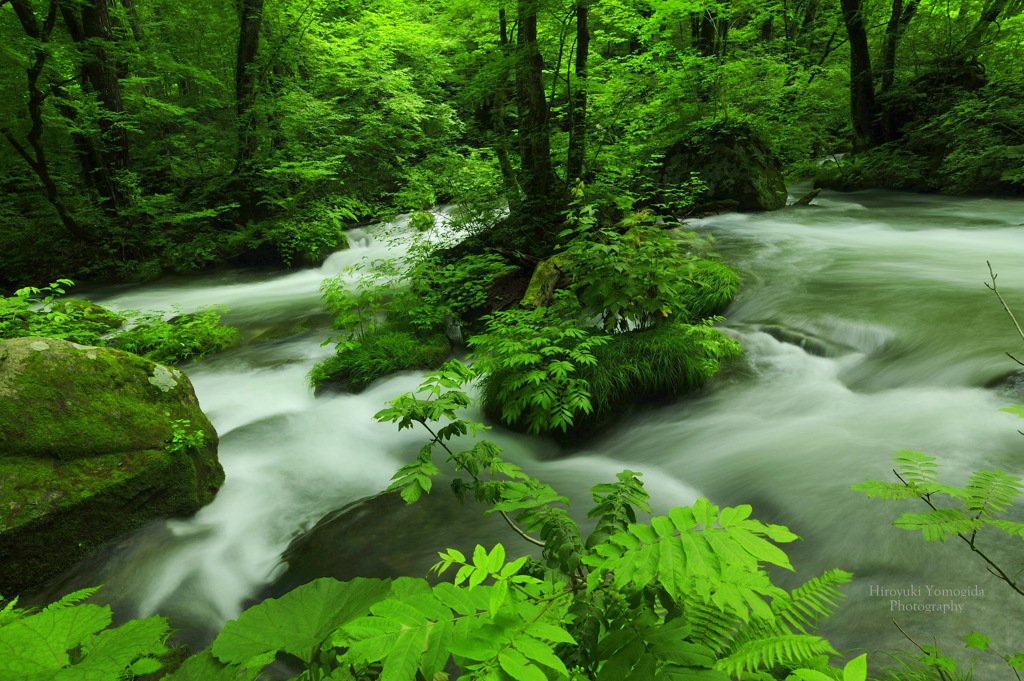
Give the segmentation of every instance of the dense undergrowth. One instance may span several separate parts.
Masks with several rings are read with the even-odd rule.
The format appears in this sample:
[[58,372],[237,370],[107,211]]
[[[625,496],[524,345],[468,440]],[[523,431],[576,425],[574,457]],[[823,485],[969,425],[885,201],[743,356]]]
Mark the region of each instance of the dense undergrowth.
[[42,288],[26,287],[8,297],[0,296],[0,340],[32,336],[56,338],[87,345],[105,345],[128,351],[159,363],[169,364],[198,359],[237,345],[241,339],[238,329],[220,324],[223,308],[205,307],[192,314],[183,314],[176,310],[144,313],[127,310],[114,312],[88,301],[58,298],[73,282],[64,279]]

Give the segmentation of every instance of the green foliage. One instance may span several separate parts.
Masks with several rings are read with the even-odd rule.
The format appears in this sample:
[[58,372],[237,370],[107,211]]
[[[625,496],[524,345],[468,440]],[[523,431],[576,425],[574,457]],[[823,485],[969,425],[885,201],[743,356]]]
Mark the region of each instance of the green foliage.
[[[27,287],[18,290],[10,297],[0,296],[0,339],[31,336],[58,338],[88,345],[101,344],[100,337],[108,332],[113,324],[110,313],[97,306],[71,304],[54,299],[65,293],[66,287],[74,285],[70,280],[61,279],[43,288]],[[107,315],[97,313],[102,310]]]
[[[1002,517],[1024,488],[1020,479],[999,470],[973,472],[963,488],[939,483],[937,477],[938,466],[934,463],[935,459],[920,452],[901,451],[895,461],[898,465],[896,470],[901,482],[893,484],[870,479],[851,488],[863,492],[870,498],[875,497],[886,499],[918,498],[924,500],[932,509],[925,513],[904,513],[894,523],[898,528],[921,531],[924,540],[945,542],[949,537],[958,537],[969,541],[973,547],[978,531],[990,528],[1015,536],[1024,537],[1024,523],[1011,522]],[[940,498],[954,505],[940,508],[935,506]]]
[[573,310],[575,298],[569,295],[558,296],[557,304],[544,308],[507,310],[488,317],[485,332],[472,337],[468,343],[474,350],[474,368],[485,374],[484,389],[489,404],[501,406],[501,417],[505,422],[521,424],[528,432],[536,433],[560,430],[564,432],[572,426],[576,416],[593,412],[590,388],[585,379],[580,378],[581,368],[596,365],[595,349],[608,342],[609,337],[596,335],[579,327]]
[[424,336],[399,328],[395,324],[385,323],[363,334],[359,341],[339,347],[337,353],[317,363],[310,372],[309,379],[312,388],[318,389],[330,384],[343,385],[354,392],[362,391],[375,380],[397,372],[418,369],[437,369],[451,353],[451,342],[444,333],[436,333]]
[[161,616],[130,621],[116,628],[109,628],[112,617],[109,607],[83,603],[97,589],[85,589],[68,595],[38,612],[18,608],[15,601],[8,603],[0,613],[0,677],[28,681],[60,680],[81,681],[119,679],[158,671],[162,665],[157,657],[168,652],[165,641],[169,633],[168,623]]
[[242,340],[237,329],[220,324],[221,315],[228,310],[222,306],[206,306],[191,314],[177,314],[177,308],[173,309],[171,320],[165,320],[166,312],[135,313],[127,312],[122,313],[133,323],[132,328],[119,333],[110,343],[116,347],[142,356],[155,362],[168,364],[199,359],[236,345]]
[[[689,318],[686,302],[692,287],[693,258],[689,257],[686,238],[677,238],[671,232],[654,226],[639,224],[622,233],[608,228],[595,233],[590,230],[571,242],[565,254],[575,285],[579,287],[584,304],[591,313],[601,315],[605,331],[645,330],[661,320],[675,318]],[[654,219],[640,215],[637,220]]]
[[172,424],[172,436],[166,447],[167,451],[172,454],[179,452],[198,452],[202,451],[205,445],[206,436],[205,432],[198,428],[193,429],[191,421],[187,419],[177,419]]
[[[950,538],[960,539],[987,564],[988,571],[1002,580],[1019,595],[1024,596],[1024,591],[1016,581],[1017,575],[1010,575],[985,552],[985,544],[996,533],[1024,539],[1024,524],[1006,518],[1017,498],[1024,489],[1021,479],[999,470],[982,470],[972,472],[963,487],[940,483],[938,477],[939,466],[934,458],[920,452],[899,451],[894,472],[899,483],[870,480],[850,487],[872,498],[878,497],[885,500],[920,499],[930,510],[924,513],[904,513],[892,523],[902,529],[921,532],[926,542],[944,542]],[[921,645],[920,654],[912,653],[891,656],[897,665],[883,669],[885,679],[923,679],[941,681],[973,678],[974,658],[965,667],[936,647]],[[1024,669],[1024,654],[1007,655],[991,651],[989,637],[974,632],[964,637],[966,648],[996,653],[1014,670]],[[1024,409],[1015,406],[1001,410],[1022,416]]]
[[[469,450],[455,451],[453,437],[483,428],[459,418],[458,411],[471,403],[461,385],[475,376],[470,369],[453,362],[426,378],[418,393],[401,396],[376,417],[407,429],[421,423],[432,436],[416,460],[396,473],[394,485],[410,503],[432,490],[431,478],[439,472],[431,456],[440,448],[463,477],[452,484],[453,491],[487,502],[527,539],[542,546],[547,572],[524,572],[526,558],[505,565],[506,548],[499,545],[488,551],[478,545],[471,560],[453,549],[441,554],[440,572],[457,565],[454,587],[466,583],[471,597],[446,603],[439,590],[455,594],[451,584],[435,586],[433,595],[455,612],[424,603],[419,614],[393,606],[389,628],[375,626],[376,635],[405,636],[409,630],[458,619],[449,649],[468,678],[485,678],[499,668],[514,679],[534,678],[517,655],[501,654],[512,649],[556,678],[570,678],[568,663],[587,678],[725,678],[781,665],[792,670],[833,650],[813,633],[814,620],[831,612],[838,597],[836,586],[850,580],[849,574],[834,570],[790,593],[773,586],[763,566],[768,563],[791,568],[784,552],[773,543],[797,539],[788,529],[752,520],[750,506],[720,509],[701,498],[695,505],[638,523],[636,512],[650,510],[642,483],[633,471],[623,471],[616,482],[594,487],[595,507],[587,514],[600,520],[586,540],[562,508],[569,500],[500,458],[500,451],[488,442],[476,442]],[[848,665],[850,679],[864,679],[865,669],[862,658]],[[418,632],[408,647],[420,651],[431,647]],[[467,643],[460,643],[460,625],[474,633]],[[546,635],[529,637],[536,625],[544,623]],[[487,612],[490,624],[472,621]],[[386,653],[376,648],[374,660]],[[791,678],[817,678],[808,674]]]
[[495,316],[486,333],[471,338],[478,357],[473,366],[484,374],[481,385],[485,412],[513,426],[534,432],[574,431],[583,432],[609,420],[625,406],[638,399],[654,399],[682,395],[705,385],[719,370],[723,361],[741,356],[740,344],[707,324],[664,323],[646,331],[597,336],[563,320],[551,307],[534,311],[509,311]]

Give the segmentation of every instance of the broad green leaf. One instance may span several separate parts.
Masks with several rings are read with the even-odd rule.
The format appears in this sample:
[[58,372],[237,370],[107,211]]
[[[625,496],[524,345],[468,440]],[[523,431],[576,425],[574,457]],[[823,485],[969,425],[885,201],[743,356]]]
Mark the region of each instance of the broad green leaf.
[[973,648],[982,651],[987,650],[990,644],[990,638],[973,632],[965,636],[964,636],[966,648]]
[[0,679],[5,674],[11,679],[27,677],[31,673],[58,669],[69,664],[67,651],[78,646],[89,636],[107,627],[111,621],[111,613],[109,607],[86,604],[67,608],[47,610],[18,620],[0,629]]
[[527,659],[520,653],[514,649],[504,648],[498,655],[498,662],[502,669],[517,681],[547,681],[547,677],[536,667],[531,665]]
[[844,668],[843,675],[843,681],[865,681],[867,674],[867,667],[866,654],[862,654],[847,663]]
[[357,578],[347,583],[328,578],[321,578],[297,588],[278,599],[269,599],[243,612],[237,620],[229,621],[211,646],[212,653],[224,663],[241,664],[258,655],[273,651],[282,651],[292,654],[306,662],[312,661],[329,635],[342,625],[368,612],[370,606],[384,598],[389,593],[390,583],[386,580]]

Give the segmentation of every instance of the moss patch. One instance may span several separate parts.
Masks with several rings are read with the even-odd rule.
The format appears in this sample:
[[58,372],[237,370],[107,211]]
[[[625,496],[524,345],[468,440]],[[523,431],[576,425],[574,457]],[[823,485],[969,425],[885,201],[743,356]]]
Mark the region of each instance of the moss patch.
[[195,424],[202,424],[209,437],[216,438],[215,432],[201,411],[190,384],[181,372],[114,349],[82,346],[65,341],[41,338],[23,338],[0,342],[0,458],[11,456],[34,456],[64,459],[161,448],[171,434],[171,419],[189,419]]

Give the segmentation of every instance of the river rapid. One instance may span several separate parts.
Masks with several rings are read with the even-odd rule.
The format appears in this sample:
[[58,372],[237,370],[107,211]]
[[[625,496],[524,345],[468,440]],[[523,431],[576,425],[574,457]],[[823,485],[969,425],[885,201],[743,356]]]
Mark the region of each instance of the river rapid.
[[[777,583],[790,588],[832,567],[855,573],[839,612],[820,629],[845,654],[911,647],[892,620],[916,640],[962,651],[961,636],[975,630],[993,637],[993,648],[1007,654],[1024,650],[1024,601],[986,572],[983,563],[958,541],[932,545],[890,524],[900,512],[921,512],[924,506],[869,500],[848,487],[869,478],[892,480],[892,450],[920,450],[940,459],[948,481],[959,483],[976,467],[1024,474],[1024,444],[1016,417],[997,410],[1024,399],[1000,381],[1017,367],[1003,352],[1024,352],[1024,345],[993,293],[984,288],[991,260],[1006,300],[1024,317],[1024,202],[1010,199],[952,198],[876,192],[824,193],[811,205],[761,214],[729,214],[689,222],[689,228],[712,233],[718,251],[743,275],[743,288],[725,315],[724,330],[741,341],[745,354],[696,397],[629,411],[616,425],[581,448],[567,453],[546,441],[495,430],[490,434],[515,462],[572,498],[579,518],[584,518],[591,486],[626,468],[642,472],[658,513],[705,496],[720,505],[752,504],[758,519],[788,526],[803,539],[786,547],[797,572],[775,574]],[[420,376],[408,374],[381,380],[359,395],[331,394],[313,398],[305,373],[332,349],[320,344],[330,333],[317,297],[320,281],[365,258],[375,259],[404,250],[372,230],[351,232],[353,248],[332,255],[322,268],[288,273],[231,272],[97,292],[97,302],[133,309],[165,309],[176,302],[186,311],[217,302],[231,308],[225,319],[252,336],[273,326],[309,318],[312,328],[301,335],[243,347],[185,367],[204,409],[221,435],[220,457],[228,479],[214,502],[192,518],[152,524],[77,569],[65,584],[102,583],[122,617],[166,613],[194,646],[205,641],[284,571],[281,551],[326,513],[385,488],[394,470],[414,457],[424,435],[376,423],[372,417],[388,400],[416,386]],[[471,515],[422,527],[420,539],[434,551],[469,540],[513,546],[516,539],[483,528],[475,511]],[[422,576],[431,562],[430,551],[411,551],[397,571]],[[1011,574],[1021,569],[1019,544],[993,549]],[[403,548],[377,535],[379,549],[401,557]]]

